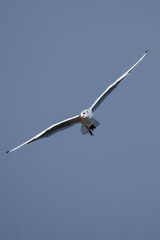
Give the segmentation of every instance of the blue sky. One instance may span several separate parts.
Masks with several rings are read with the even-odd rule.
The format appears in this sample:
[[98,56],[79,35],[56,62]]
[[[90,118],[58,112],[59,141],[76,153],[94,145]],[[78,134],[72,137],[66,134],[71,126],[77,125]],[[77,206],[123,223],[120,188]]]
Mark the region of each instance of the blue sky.
[[[2,1],[0,3],[0,50],[1,54],[0,63],[0,106],[1,110],[0,127],[1,131],[0,184],[1,201],[0,208],[0,239],[6,240],[35,239],[41,240],[46,239],[85,239],[114,239],[133,240],[146,239],[160,239],[160,194],[159,185],[160,179],[159,170],[160,166],[159,159],[160,135],[159,90],[160,86],[159,75],[159,45],[160,41],[159,20],[160,1],[70,1],[9,1]],[[89,107],[105,88],[120,76],[140,58],[148,48],[148,55],[105,101],[95,113],[95,118],[101,123],[95,132],[95,136],[81,135],[80,124],[45,139],[26,146],[10,154],[4,152],[22,143],[52,124],[80,113],[83,109]]]

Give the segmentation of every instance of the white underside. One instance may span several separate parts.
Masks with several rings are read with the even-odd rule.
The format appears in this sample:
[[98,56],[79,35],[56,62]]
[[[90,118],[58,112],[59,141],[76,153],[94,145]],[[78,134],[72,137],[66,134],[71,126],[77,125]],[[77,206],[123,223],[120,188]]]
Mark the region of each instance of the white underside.
[[82,122],[81,128],[81,132],[84,136],[84,134],[88,134],[89,132],[89,130],[92,124],[96,127],[98,127],[98,126],[100,123],[96,120],[93,118],[91,119],[83,119],[86,120]]

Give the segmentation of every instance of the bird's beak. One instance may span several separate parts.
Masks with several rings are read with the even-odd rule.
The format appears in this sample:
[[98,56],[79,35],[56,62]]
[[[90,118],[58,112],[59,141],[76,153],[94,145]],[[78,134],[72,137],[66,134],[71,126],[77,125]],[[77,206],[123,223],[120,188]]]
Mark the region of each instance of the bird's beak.
[[81,119],[79,120],[82,120],[84,116],[83,116],[79,118]]

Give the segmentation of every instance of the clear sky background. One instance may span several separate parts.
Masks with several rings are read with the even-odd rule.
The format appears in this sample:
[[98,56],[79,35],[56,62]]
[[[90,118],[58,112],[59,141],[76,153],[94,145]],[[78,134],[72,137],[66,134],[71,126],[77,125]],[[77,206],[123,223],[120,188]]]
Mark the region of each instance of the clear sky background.
[[[0,240],[42,240],[46,239],[67,240],[109,239],[114,240],[139,240],[160,239],[160,120],[160,83],[159,74],[160,52],[160,1],[121,1],[87,0],[77,1],[39,0],[26,1],[20,0],[10,1],[0,0],[0,7],[0,114]],[[89,107],[105,88],[120,76],[138,60],[148,48],[148,55],[103,103],[95,113],[95,118],[101,123],[95,132],[95,136],[81,135],[80,124],[54,135],[49,138],[35,142],[9,154],[5,154],[6,151],[22,143],[54,123],[78,114],[85,108]]]

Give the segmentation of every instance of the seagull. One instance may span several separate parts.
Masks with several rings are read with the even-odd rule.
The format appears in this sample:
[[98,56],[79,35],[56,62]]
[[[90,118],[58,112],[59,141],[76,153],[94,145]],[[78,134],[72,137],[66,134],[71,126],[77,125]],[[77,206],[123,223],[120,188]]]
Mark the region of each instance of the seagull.
[[80,114],[62,121],[52,125],[29,140],[18,146],[6,152],[7,153],[12,152],[27,144],[29,144],[40,139],[51,136],[53,134],[70,127],[76,124],[81,123],[81,133],[84,134],[89,134],[93,137],[93,130],[98,127],[99,123],[94,117],[94,112],[105,99],[118,85],[143,59],[146,55],[148,51],[146,51],[140,59],[127,71],[120,77],[109,86],[108,86],[105,90],[96,100],[92,105],[91,107],[80,112]]

